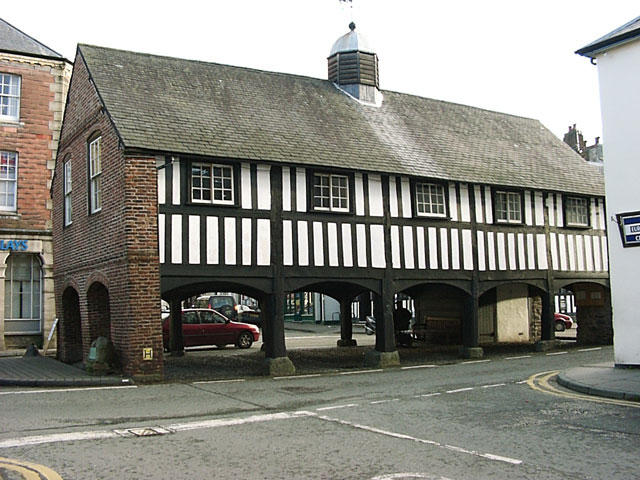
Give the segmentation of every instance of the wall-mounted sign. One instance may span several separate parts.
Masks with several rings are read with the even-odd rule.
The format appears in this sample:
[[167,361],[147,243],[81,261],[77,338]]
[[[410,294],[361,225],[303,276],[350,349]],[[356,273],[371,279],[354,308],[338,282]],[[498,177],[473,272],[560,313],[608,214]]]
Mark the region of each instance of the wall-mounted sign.
[[0,240],[0,251],[26,251],[28,248],[28,240]]
[[627,213],[617,214],[618,223],[620,228],[620,233],[622,238],[623,246],[624,247],[640,246],[640,212],[633,212],[631,213]]

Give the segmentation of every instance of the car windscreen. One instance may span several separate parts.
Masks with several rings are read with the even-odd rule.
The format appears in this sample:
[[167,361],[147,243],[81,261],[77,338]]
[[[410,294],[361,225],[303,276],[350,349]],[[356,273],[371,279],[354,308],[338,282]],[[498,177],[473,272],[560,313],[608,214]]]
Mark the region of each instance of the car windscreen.
[[211,297],[210,301],[213,308],[219,308],[226,305],[233,307],[235,303],[231,297]]

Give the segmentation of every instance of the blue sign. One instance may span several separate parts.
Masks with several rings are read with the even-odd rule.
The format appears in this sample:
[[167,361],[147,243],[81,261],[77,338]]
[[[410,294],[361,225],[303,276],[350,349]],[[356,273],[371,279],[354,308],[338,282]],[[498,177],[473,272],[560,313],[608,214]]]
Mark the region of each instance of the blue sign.
[[623,243],[623,247],[640,246],[640,213],[623,214],[619,214],[618,217],[621,234]]
[[18,251],[16,252],[25,251],[28,249],[28,240],[0,240],[0,251]]

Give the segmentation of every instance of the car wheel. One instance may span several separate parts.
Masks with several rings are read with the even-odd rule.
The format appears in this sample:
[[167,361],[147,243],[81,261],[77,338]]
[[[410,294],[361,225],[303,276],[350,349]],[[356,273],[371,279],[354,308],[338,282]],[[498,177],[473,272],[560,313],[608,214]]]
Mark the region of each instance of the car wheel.
[[555,331],[560,332],[561,332],[565,331],[566,327],[563,321],[558,321],[556,322],[555,323]]
[[244,331],[246,332],[242,332],[239,336],[236,344],[238,348],[245,349],[250,348],[253,342],[253,337],[251,333]]

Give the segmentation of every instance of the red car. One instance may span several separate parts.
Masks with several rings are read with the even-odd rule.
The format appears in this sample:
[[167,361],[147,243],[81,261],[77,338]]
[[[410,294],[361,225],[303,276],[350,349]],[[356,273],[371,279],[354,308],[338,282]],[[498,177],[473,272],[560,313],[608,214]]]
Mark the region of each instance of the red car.
[[571,317],[565,314],[559,313],[554,313],[555,330],[561,332],[566,330],[564,329],[568,329],[572,328],[574,322]]
[[[258,327],[248,324],[232,321],[213,309],[198,308],[182,310],[182,327],[184,346],[216,345],[221,348],[228,344],[233,344],[242,349],[250,348],[254,341],[258,341],[260,334]],[[166,350],[170,344],[170,317],[162,321],[163,341]]]

